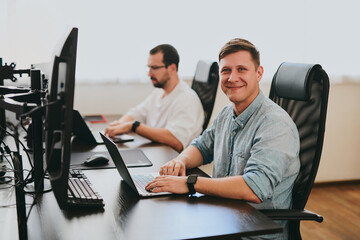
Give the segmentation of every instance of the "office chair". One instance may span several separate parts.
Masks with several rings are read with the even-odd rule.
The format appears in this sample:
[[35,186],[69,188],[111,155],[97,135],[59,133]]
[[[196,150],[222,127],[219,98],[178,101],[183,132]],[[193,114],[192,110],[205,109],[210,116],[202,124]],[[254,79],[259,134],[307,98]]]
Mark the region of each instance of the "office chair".
[[198,61],[195,74],[192,84],[191,88],[197,93],[201,101],[204,110],[205,116],[203,127],[203,132],[207,128],[213,109],[215,101],[218,84],[219,79],[218,66],[217,62],[201,60]]
[[282,63],[273,77],[269,98],[286,110],[293,120],[298,128],[300,139],[300,151],[299,156],[301,165],[298,177],[295,181],[292,194],[293,200],[293,205],[291,209],[276,209],[260,210],[273,220],[289,220],[289,239],[301,239],[300,228],[300,220],[311,220],[319,222],[323,222],[323,217],[304,209],[313,185],[317,172],[321,155],[323,143],[325,127],[329,88],[329,79],[326,73],[319,64]]

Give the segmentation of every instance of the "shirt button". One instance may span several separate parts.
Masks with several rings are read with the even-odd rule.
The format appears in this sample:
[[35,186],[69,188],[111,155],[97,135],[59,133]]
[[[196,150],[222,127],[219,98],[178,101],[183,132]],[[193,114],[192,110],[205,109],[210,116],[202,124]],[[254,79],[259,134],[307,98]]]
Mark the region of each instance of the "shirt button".
[[232,158],[232,152],[230,155],[230,158]]
[[244,126],[244,124],[243,124],[240,125],[242,129]]
[[235,135],[236,135],[236,131],[233,131],[232,134]]

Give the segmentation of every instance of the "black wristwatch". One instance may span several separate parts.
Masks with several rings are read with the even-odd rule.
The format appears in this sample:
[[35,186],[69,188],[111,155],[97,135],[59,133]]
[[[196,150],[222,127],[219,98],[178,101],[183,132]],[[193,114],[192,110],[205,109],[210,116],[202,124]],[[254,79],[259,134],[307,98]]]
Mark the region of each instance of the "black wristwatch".
[[187,185],[189,190],[189,194],[195,194],[196,192],[194,186],[194,185],[197,181],[198,175],[192,174],[193,175],[189,175],[187,179]]
[[132,125],[132,129],[131,130],[132,132],[136,132],[136,128],[140,125],[140,122],[138,121],[134,121]]

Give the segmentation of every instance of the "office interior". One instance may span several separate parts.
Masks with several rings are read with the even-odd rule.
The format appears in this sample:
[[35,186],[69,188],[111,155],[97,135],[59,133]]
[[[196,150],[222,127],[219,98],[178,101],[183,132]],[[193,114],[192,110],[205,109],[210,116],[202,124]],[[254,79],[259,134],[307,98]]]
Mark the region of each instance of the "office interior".
[[[157,44],[170,43],[178,49],[180,56],[179,76],[191,85],[197,61],[201,59],[217,60],[217,54],[222,45],[232,38],[239,37],[249,39],[259,49],[265,72],[260,84],[262,91],[268,96],[272,78],[278,66],[283,62],[314,63],[320,64],[330,77],[330,88],[324,145],[320,164],[315,183],[322,183],[360,180],[360,134],[360,109],[357,104],[360,100],[360,34],[356,29],[360,19],[358,12],[360,3],[354,0],[336,1],[312,1],[304,0],[293,2],[284,0],[268,1],[244,1],[228,0],[220,1],[210,0],[170,2],[165,0],[143,1],[117,1],[111,0],[92,2],[66,0],[59,2],[41,0],[25,1],[3,0],[0,4],[0,55],[4,63],[16,63],[17,68],[28,68],[31,64],[49,62],[59,41],[71,27],[79,27],[79,36],[74,107],[84,115],[96,114],[113,115],[125,114],[129,109],[142,101],[154,89],[147,77],[145,69],[149,50]],[[219,87],[210,124],[219,111],[229,102]],[[16,83],[6,82],[7,85],[24,83],[28,81],[25,77]],[[211,166],[203,166],[204,171],[211,175]]]

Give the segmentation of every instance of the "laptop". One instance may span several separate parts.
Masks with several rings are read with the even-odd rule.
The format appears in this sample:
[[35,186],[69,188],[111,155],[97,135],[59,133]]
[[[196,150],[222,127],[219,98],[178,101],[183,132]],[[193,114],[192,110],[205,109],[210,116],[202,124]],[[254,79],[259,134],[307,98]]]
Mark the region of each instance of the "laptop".
[[[91,131],[81,115],[78,111],[74,109],[73,112],[73,132],[77,139],[84,142],[91,144],[102,144],[104,143],[102,139],[98,133],[98,131]],[[116,143],[122,143],[132,141],[134,141],[134,137],[130,135],[126,134],[122,134],[122,135],[115,136],[113,140]]]
[[154,173],[135,174],[131,175],[128,170],[126,166],[122,155],[113,141],[101,133],[100,134],[104,143],[119,173],[122,178],[134,191],[138,196],[143,198],[148,197],[168,195],[173,194],[169,192],[152,193],[146,190],[145,186],[160,174],[158,172]]

